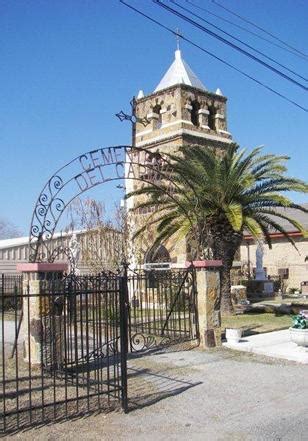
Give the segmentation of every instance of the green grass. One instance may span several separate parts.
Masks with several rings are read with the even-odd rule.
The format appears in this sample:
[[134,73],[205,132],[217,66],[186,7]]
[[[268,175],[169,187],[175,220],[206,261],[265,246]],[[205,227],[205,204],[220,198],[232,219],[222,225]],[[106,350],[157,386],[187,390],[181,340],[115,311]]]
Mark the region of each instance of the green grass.
[[256,314],[250,313],[238,315],[222,317],[222,328],[230,327],[231,328],[241,328],[245,335],[249,335],[261,333],[269,332],[277,330],[286,329],[290,327],[292,321],[290,315],[285,315],[277,316],[271,313]]

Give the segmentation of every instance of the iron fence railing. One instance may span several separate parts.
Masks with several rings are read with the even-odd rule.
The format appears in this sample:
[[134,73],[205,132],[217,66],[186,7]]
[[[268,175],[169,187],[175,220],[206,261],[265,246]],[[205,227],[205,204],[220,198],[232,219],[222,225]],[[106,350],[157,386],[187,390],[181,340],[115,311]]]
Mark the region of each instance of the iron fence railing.
[[131,353],[153,349],[180,342],[197,341],[199,336],[196,302],[195,274],[191,269],[183,270],[130,272],[126,269],[123,274],[77,275],[59,276],[33,279],[5,275],[1,275],[0,324],[0,432],[9,433],[23,428],[120,406],[128,411],[127,358]]
[[129,315],[129,334],[131,352],[144,350],[177,342],[189,341],[198,339],[198,324],[196,306],[195,276],[193,270],[172,270],[168,271],[145,271],[129,275],[128,280]]
[[[61,280],[40,281],[40,292],[30,289],[29,282],[24,281],[23,289],[15,290],[15,282],[20,283],[20,278],[2,277],[1,294],[1,378],[0,431],[5,432],[15,431],[22,428],[91,412],[113,408],[122,403],[123,408],[127,409],[126,378],[126,349],[125,336],[121,335],[120,323],[126,319],[121,316],[125,313],[124,297],[121,293],[121,277],[97,276],[68,277]],[[9,299],[12,307],[4,307]],[[122,327],[122,333],[128,331]]]

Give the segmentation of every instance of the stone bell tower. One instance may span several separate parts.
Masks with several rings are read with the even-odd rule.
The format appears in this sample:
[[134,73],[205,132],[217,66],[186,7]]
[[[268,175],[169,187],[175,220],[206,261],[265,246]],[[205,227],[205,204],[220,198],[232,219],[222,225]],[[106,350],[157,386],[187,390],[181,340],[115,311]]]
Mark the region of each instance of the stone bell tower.
[[[136,113],[137,121],[133,138],[133,145],[147,149],[150,153],[165,152],[174,153],[181,145],[197,145],[201,148],[211,148],[221,152],[225,151],[233,140],[227,129],[226,99],[218,88],[215,93],[207,90],[182,57],[181,52],[178,48],[175,52],[175,59],[152,94],[146,95],[140,90],[136,100]],[[161,260],[165,260],[168,253],[174,266],[182,266],[186,259],[186,240],[182,243],[162,245],[160,252],[162,256]],[[153,239],[149,237],[146,244],[148,249],[145,253],[144,261],[147,262],[147,256],[151,256],[151,260],[155,262],[155,252],[149,248]],[[127,180],[126,187],[128,192],[138,188],[138,184]],[[132,208],[136,202],[132,197],[128,202],[128,209]],[[149,122],[145,127],[140,121],[145,119]],[[147,216],[149,213],[139,213],[138,216]]]
[[226,99],[218,88],[215,93],[209,92],[183,59],[180,50],[176,50],[174,61],[154,91],[151,95],[144,96],[142,91],[138,94],[136,106],[136,116],[142,119],[146,117],[150,123],[145,127],[140,123],[136,123],[135,140],[135,145],[144,148],[164,150],[170,146],[178,146],[191,144],[222,149],[226,149],[231,141],[231,135],[227,130]]

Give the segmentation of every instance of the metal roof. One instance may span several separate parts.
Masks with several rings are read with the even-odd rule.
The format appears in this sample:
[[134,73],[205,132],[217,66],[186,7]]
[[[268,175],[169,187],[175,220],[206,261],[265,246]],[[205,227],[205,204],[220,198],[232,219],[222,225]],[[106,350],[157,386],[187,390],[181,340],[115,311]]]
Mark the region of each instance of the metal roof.
[[[276,211],[281,213],[281,214],[289,217],[294,219],[300,223],[307,232],[308,230],[308,214],[299,210],[294,209],[286,207],[287,208],[276,208]],[[285,230],[289,232],[293,232],[296,231],[296,228],[286,220],[282,219],[279,219],[279,223]],[[305,204],[299,204],[306,209],[308,209],[308,203],[303,203]],[[279,218],[275,218],[276,222]]]
[[[29,243],[29,236],[23,236],[25,237],[21,237],[5,239],[0,240],[0,250],[14,247],[28,245]],[[75,231],[63,232],[57,232],[53,234],[52,240],[54,239],[58,239],[64,237],[72,235],[74,233],[78,235],[82,234],[83,233],[87,231],[85,230],[73,230]]]
[[[288,207],[283,208],[283,207],[273,209],[283,215],[293,219],[300,223],[305,231],[308,231],[308,214],[300,210]],[[297,233],[298,231],[295,226],[294,226],[289,222],[285,219],[276,217],[271,215],[268,216],[271,218],[281,226],[282,226],[284,230],[291,234],[292,233]],[[251,237],[250,232],[245,229],[244,232],[244,237]],[[270,230],[270,234],[275,234],[280,232],[272,228]],[[308,203],[298,204],[308,210]]]
[[188,65],[182,58],[181,52],[178,48],[175,52],[175,59],[167,71],[154,91],[157,92],[164,89],[177,84],[183,84],[191,86],[199,89],[206,90],[205,86],[202,83],[194,73]]

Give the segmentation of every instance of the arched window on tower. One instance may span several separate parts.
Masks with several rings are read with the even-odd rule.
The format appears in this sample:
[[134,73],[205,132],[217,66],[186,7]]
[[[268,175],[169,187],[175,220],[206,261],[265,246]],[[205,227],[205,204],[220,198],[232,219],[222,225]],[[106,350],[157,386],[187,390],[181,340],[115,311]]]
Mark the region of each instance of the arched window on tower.
[[192,122],[194,126],[199,126],[199,116],[198,112],[200,109],[200,103],[199,105],[198,101],[192,101],[191,104],[192,107],[191,112],[191,122]]
[[170,255],[168,251],[164,245],[160,244],[158,245],[152,246],[148,251],[145,256],[145,263],[169,263],[171,259],[170,260]]
[[215,117],[216,111],[214,107],[215,106],[209,106],[208,109],[209,113],[208,118],[208,125],[211,130],[216,131]]
[[145,256],[145,270],[149,271],[148,276],[148,284],[149,288],[157,288],[157,276],[160,272],[170,268],[170,255],[166,247],[161,244],[150,247],[148,251]]
[[153,107],[152,112],[158,115],[158,119],[157,119],[155,124],[154,129],[160,129],[162,124],[162,120],[161,107],[159,104],[157,104]]

